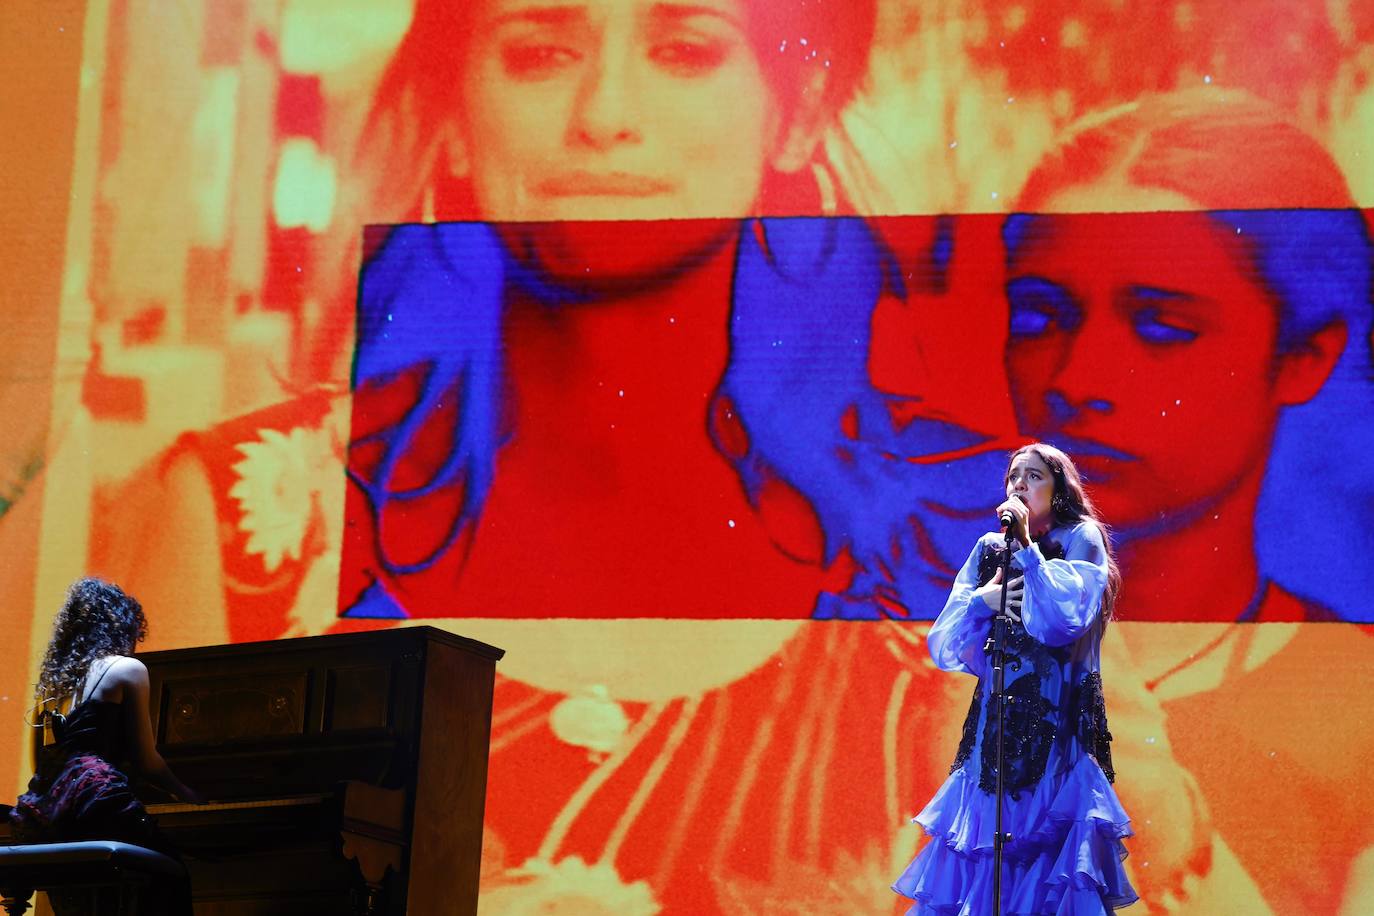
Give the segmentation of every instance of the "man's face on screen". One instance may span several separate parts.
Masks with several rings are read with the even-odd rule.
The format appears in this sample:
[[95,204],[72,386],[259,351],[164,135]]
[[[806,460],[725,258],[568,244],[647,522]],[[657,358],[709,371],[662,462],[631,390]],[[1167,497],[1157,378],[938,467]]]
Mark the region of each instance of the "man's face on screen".
[[643,0],[483,0],[466,57],[454,134],[483,218],[506,220],[650,219],[705,216],[741,216],[750,214],[780,133],[780,117],[748,35],[747,8],[743,0],[694,0],[690,3]]
[[1265,462],[1280,402],[1273,383],[1278,312],[1269,294],[1240,251],[1204,213],[1043,216],[1010,258],[1006,289],[1010,322],[1006,364],[1022,431],[1058,443],[1074,456],[1107,520],[1117,526],[1154,526],[1199,510]]

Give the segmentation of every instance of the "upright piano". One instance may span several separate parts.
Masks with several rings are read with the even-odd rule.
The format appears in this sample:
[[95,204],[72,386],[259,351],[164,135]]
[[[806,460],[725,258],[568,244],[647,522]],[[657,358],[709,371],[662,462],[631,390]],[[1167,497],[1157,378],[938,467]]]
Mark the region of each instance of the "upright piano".
[[376,916],[476,913],[495,663],[504,651],[430,627],[406,627],[370,632],[145,653],[140,656],[149,668],[151,712],[159,750],[179,777],[211,801],[203,805],[165,803],[151,787],[139,787],[140,796],[187,858],[198,916],[276,916],[280,914],[361,914]]

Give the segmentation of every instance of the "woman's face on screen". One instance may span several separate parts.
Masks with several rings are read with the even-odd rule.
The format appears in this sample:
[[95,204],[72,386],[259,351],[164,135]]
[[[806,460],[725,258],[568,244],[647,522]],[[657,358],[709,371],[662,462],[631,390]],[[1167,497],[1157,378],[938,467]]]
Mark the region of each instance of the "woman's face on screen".
[[462,74],[461,101],[453,127],[458,164],[469,175],[481,215],[498,220],[651,219],[748,215],[756,202],[768,162],[778,146],[782,126],[779,110],[749,39],[745,0],[661,2],[654,0],[484,0],[477,12]]
[[1198,213],[1044,216],[1009,257],[1006,290],[1010,320],[1006,365],[1021,430],[1051,441],[1072,453],[1106,519],[1116,526],[1150,528],[1204,507],[1265,461],[1280,403],[1274,383],[1278,315],[1272,297],[1240,251],[1207,215]]

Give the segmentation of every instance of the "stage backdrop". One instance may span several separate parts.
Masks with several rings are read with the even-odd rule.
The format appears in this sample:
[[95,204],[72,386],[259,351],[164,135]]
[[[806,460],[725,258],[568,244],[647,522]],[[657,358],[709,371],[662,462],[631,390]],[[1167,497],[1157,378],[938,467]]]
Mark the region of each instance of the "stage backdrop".
[[1079,461],[1118,548],[1126,585],[1103,652],[1119,792],[1137,828],[1127,866],[1149,912],[1359,914],[1374,904],[1374,805],[1361,781],[1374,744],[1374,717],[1360,699],[1374,679],[1367,525],[1374,502],[1370,211],[1374,196],[1374,16],[1358,2],[1150,5],[944,1],[377,0],[93,0],[25,4],[7,49],[6,158],[4,455],[0,494],[4,632],[13,663],[0,674],[0,784],[18,792],[28,774],[22,713],[65,585],[87,571],[117,580],[144,602],[155,648],[427,623],[500,645],[481,898],[483,913],[897,913],[888,885],[921,846],[912,818],[947,774],[974,682],[932,669],[923,639],[974,539],[993,525],[1008,451],[1031,438],[1058,442]]

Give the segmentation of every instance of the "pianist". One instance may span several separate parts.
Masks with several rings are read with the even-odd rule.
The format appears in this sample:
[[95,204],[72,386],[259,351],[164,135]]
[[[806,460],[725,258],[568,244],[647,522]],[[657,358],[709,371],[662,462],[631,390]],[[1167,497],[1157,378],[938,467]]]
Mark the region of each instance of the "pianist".
[[[201,802],[200,796],[177,778],[155,748],[149,711],[149,676],[143,662],[129,656],[146,633],[146,621],[140,604],[116,586],[91,577],[74,582],[56,619],[35,692],[36,703],[27,723],[35,729],[33,741],[36,773],[10,814],[13,836],[22,843],[117,840],[177,856],[130,788],[128,775],[132,772],[185,801]],[[170,887],[155,888],[148,912],[191,914],[189,883],[183,880]],[[57,914],[80,911],[64,905],[61,894],[50,894]]]

